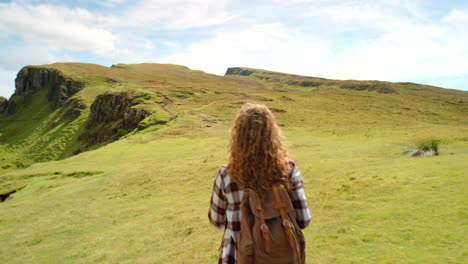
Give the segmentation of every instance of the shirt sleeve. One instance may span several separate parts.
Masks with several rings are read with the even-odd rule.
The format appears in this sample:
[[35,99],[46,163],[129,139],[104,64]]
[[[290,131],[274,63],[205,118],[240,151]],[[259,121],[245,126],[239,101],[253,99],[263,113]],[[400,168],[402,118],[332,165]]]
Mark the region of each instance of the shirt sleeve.
[[301,173],[292,161],[291,162],[292,169],[291,176],[291,182],[293,187],[291,201],[295,211],[296,220],[300,228],[302,229],[308,226],[311,220],[311,214],[308,205],[304,190],[304,185]]
[[210,201],[210,207],[208,213],[208,217],[211,225],[215,228],[220,229],[225,226],[226,216],[226,197],[224,196],[223,185],[224,187],[223,177],[225,168],[223,166],[218,172],[215,179],[213,186],[212,195]]

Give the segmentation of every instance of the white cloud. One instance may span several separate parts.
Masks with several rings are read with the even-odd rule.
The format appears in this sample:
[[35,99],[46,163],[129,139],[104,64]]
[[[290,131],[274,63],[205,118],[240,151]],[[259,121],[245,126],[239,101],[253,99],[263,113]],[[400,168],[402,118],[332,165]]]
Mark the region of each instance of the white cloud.
[[132,63],[153,62],[157,61],[157,57],[160,50],[154,40],[148,39],[143,36],[129,32],[120,32],[119,37],[120,41],[116,43],[116,47],[113,53],[108,55],[107,57],[116,60],[120,63]]
[[[110,56],[124,52],[127,48],[132,48],[139,43],[128,43],[126,36],[131,35],[140,35],[131,39],[143,41],[145,49],[154,48],[152,40],[145,38],[146,33],[170,29],[184,29],[202,27],[220,24],[230,20],[235,17],[226,13],[226,0],[165,0],[161,1],[147,0],[142,0],[132,7],[127,8],[120,12],[108,14],[94,12],[81,8],[68,8],[63,6],[45,5],[35,5],[24,2],[0,3],[0,38],[19,37],[26,43],[33,43],[38,46],[45,45],[50,48],[62,49],[74,51],[89,51],[99,55]],[[124,0],[108,0],[103,4],[119,4]]]
[[315,0],[273,0],[273,3],[283,6],[288,5],[293,5],[312,2]]
[[184,51],[173,54],[164,58],[164,62],[182,64],[195,69],[199,69],[212,73],[223,74],[227,67],[240,66],[259,68],[320,77],[344,79],[369,79],[394,80],[461,75],[468,73],[468,62],[467,35],[465,31],[468,25],[465,20],[468,15],[468,11],[454,10],[446,17],[436,23],[430,24],[423,24],[407,20],[390,20],[378,26],[380,31],[376,37],[358,41],[350,42],[346,49],[333,50],[334,39],[320,39],[320,35],[312,37],[298,30],[296,31],[279,24],[259,24],[243,30],[228,32],[218,32],[213,38],[190,45]]
[[112,7],[116,5],[121,4],[127,0],[105,0],[101,2],[103,3],[102,4],[109,7]]
[[14,93],[14,89],[15,85],[14,84],[14,80],[16,76],[16,72],[10,71],[0,71],[0,96],[2,96],[8,99]]
[[[468,74],[468,57],[467,42],[468,38],[465,30],[468,26],[468,21],[457,20],[456,26],[450,18],[454,14],[453,10],[450,15],[438,23],[428,24],[421,24],[409,21],[393,22],[382,26],[383,33],[377,38],[361,42],[349,49],[342,59],[338,59],[344,67],[339,67],[338,75],[348,78],[356,78],[367,79],[371,78],[388,80],[421,77],[432,77]],[[459,17],[468,16],[468,12],[456,11],[455,14],[464,14]]]
[[62,55],[58,55],[58,52],[56,48],[46,46],[36,45],[33,43],[31,44],[21,44],[17,46],[6,49],[0,49],[0,56],[1,59],[0,64],[0,69],[8,71],[18,71],[22,67],[26,65],[36,65],[52,63],[60,61],[66,61],[72,58],[71,57]]
[[20,36],[26,41],[30,43],[39,43],[58,48],[64,48],[77,51],[90,50],[100,54],[111,52],[114,48],[114,42],[117,40],[115,35],[109,31],[94,25],[100,18],[84,9],[70,9],[62,7],[47,5],[37,5],[10,3],[0,3],[0,34],[8,36]]
[[111,16],[107,17],[108,23],[114,26],[130,26],[151,29],[180,29],[195,28],[216,25],[224,23],[237,17],[226,12],[226,8],[227,0],[142,0],[133,7],[129,8],[117,16]]
[[298,73],[313,73],[319,70],[321,66],[315,58],[319,58],[323,60],[332,55],[325,42],[315,39],[308,39],[304,36],[297,36],[298,33],[279,24],[258,24],[243,30],[228,32],[221,31],[217,33],[215,37],[189,46],[185,51],[170,55],[162,59],[163,62],[181,64],[186,65],[194,69],[201,69],[210,73],[223,74],[228,67],[239,66],[254,67],[280,71],[286,71]]
[[306,9],[303,13],[303,17],[321,17],[333,20],[336,22],[345,23],[350,22],[365,22],[373,20],[380,19],[382,14],[377,7],[368,4],[362,3],[358,4],[354,3],[346,3],[342,4],[328,7],[318,7],[314,6]]
[[468,31],[468,28],[465,26],[468,25],[468,10],[464,10],[454,9],[443,19],[446,23],[451,25],[455,27],[461,27],[459,28],[465,31]]
[[161,43],[167,47],[172,48],[181,48],[182,46],[180,42],[176,41],[172,41],[166,40],[168,41],[161,41]]

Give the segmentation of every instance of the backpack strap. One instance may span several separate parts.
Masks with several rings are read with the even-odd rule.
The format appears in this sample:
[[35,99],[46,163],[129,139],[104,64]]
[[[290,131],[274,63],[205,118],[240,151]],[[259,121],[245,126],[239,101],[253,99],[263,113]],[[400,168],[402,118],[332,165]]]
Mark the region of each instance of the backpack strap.
[[272,188],[275,200],[275,207],[279,210],[281,218],[282,218],[282,224],[283,224],[286,236],[291,248],[294,248],[295,246],[294,228],[292,224],[288,219],[286,215],[286,213],[284,209],[287,205],[282,201],[278,192],[278,186],[274,184]]
[[264,241],[265,252],[270,253],[270,240],[269,229],[267,225],[266,224],[263,212],[263,209],[260,202],[260,199],[258,199],[256,207],[257,211],[258,210],[260,222],[261,222],[260,228],[262,232],[262,236]]

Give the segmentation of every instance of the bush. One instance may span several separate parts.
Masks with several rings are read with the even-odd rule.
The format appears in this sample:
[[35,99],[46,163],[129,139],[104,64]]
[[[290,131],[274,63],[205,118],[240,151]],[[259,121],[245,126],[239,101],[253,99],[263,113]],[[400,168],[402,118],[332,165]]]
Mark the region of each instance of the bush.
[[416,142],[416,146],[418,150],[425,152],[433,150],[434,151],[436,155],[438,155],[440,140],[438,139],[433,138],[429,138],[427,139],[421,139]]
[[120,137],[125,135],[129,133],[130,131],[128,129],[120,128],[117,130],[117,134],[119,138]]
[[14,161],[13,163],[16,167],[17,168],[26,168],[27,166],[21,162],[19,161]]

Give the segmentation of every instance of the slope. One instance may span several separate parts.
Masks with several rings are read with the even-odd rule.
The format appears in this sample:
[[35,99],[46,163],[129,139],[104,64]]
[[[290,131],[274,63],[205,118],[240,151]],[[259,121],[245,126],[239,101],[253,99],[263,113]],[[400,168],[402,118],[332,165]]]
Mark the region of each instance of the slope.
[[[84,120],[77,134],[93,130],[86,127],[94,100],[102,93],[118,95],[123,92],[141,101],[136,107],[154,112],[141,121],[148,124],[127,133],[115,142],[64,159],[34,164],[24,169],[6,169],[0,177],[0,193],[18,190],[0,205],[0,224],[1,262],[18,263],[46,263],[57,262],[80,263],[208,263],[216,261],[221,234],[208,227],[206,215],[213,178],[219,166],[227,161],[228,130],[235,111],[245,102],[263,102],[273,110],[288,140],[288,149],[304,175],[306,191],[315,220],[305,232],[307,243],[307,258],[315,263],[463,263],[466,257],[464,222],[466,218],[465,192],[468,151],[468,118],[466,114],[466,92],[455,93],[438,88],[439,97],[432,97],[432,92],[419,96],[404,92],[406,85],[396,85],[397,94],[333,87],[310,89],[283,86],[275,87],[274,82],[250,76],[215,76],[173,65],[119,65],[110,68],[83,64],[53,64],[64,74],[87,84],[74,96],[86,101],[87,107],[82,113]],[[440,156],[411,159],[400,153],[417,139],[431,136],[443,139]],[[146,119],[158,114],[167,113],[167,122],[154,124]],[[11,133],[1,127],[0,132],[8,134],[5,141],[11,145]],[[32,100],[14,115],[18,116],[37,100]],[[50,111],[45,103],[45,117],[61,110]],[[74,144],[86,144],[76,137]],[[24,126],[10,120],[9,125]]]

